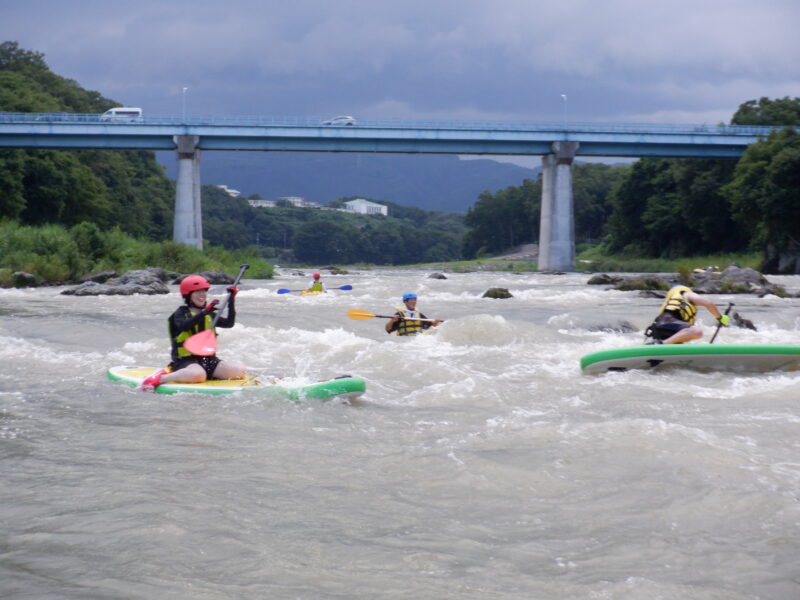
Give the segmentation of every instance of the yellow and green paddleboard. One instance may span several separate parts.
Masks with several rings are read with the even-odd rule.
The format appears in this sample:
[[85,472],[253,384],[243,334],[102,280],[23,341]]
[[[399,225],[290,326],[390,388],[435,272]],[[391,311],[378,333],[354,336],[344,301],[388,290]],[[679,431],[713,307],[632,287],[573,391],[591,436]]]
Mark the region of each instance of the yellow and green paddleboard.
[[[296,386],[288,385],[279,380],[275,382],[262,382],[251,376],[245,379],[235,380],[211,380],[201,383],[167,383],[158,386],[155,391],[162,394],[188,393],[225,394],[240,392],[260,392],[274,394],[291,400],[326,399],[337,397],[356,399],[366,391],[366,384],[362,378],[347,375],[311,384]],[[108,369],[107,376],[111,381],[118,381],[137,388],[144,379],[155,372],[158,368],[150,366],[116,366]]]

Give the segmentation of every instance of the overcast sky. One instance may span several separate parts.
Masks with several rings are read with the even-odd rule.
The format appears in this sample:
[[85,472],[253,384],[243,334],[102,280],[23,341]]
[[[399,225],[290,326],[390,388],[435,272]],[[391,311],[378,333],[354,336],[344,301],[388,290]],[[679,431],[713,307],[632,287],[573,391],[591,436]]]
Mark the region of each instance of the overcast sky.
[[189,114],[324,117],[345,114],[366,118],[562,121],[613,122],[727,123],[739,105],[750,99],[800,96],[800,0],[430,0],[372,1],[352,0],[136,0],[125,2],[82,0],[0,0],[0,40],[16,40],[26,49],[42,52],[51,70],[122,104],[143,107],[148,114],[181,114],[184,89]]

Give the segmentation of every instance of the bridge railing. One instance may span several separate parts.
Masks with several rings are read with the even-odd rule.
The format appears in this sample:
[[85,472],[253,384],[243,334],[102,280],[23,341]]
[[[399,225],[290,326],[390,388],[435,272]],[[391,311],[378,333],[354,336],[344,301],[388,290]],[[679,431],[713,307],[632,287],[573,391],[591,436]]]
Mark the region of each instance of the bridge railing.
[[146,115],[135,121],[103,119],[101,114],[60,113],[0,113],[0,123],[61,123],[100,124],[108,126],[127,125],[218,126],[265,127],[324,127],[328,129],[372,128],[391,129],[427,129],[536,132],[632,133],[688,135],[694,134],[715,135],[738,135],[751,136],[766,135],[783,126],[743,126],[720,124],[713,125],[701,124],[619,123],[579,122],[553,122],[451,121],[366,119],[355,121],[353,125],[327,125],[324,118],[251,116]]

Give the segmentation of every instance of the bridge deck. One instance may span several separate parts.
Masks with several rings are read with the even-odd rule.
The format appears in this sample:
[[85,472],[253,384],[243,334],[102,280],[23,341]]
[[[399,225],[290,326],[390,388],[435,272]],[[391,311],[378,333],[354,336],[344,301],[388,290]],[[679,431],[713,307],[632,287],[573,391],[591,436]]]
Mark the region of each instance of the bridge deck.
[[550,153],[553,141],[579,141],[578,156],[740,157],[748,145],[769,134],[774,127],[639,124],[416,121],[362,120],[351,126],[326,126],[321,119],[257,117],[147,116],[138,122],[102,122],[99,115],[71,114],[0,113],[0,147],[53,148],[85,148],[175,150],[175,135],[199,136],[198,149],[205,150],[435,153],[498,155],[542,155]]

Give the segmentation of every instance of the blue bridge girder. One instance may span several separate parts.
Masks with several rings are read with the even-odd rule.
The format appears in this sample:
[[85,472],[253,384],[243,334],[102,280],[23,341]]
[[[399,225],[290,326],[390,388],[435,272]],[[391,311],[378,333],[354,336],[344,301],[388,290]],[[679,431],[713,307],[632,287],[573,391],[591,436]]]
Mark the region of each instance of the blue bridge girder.
[[213,117],[146,116],[139,122],[101,122],[98,114],[70,114],[0,113],[0,147],[76,149],[80,148],[176,150],[175,136],[190,135],[199,137],[197,149],[208,150],[428,153],[503,155],[545,155],[551,152],[551,143],[558,141],[579,142],[578,156],[739,158],[748,145],[769,134],[774,127],[714,125],[682,125],[591,123],[554,123],[360,120],[353,126],[325,126],[322,119],[217,116]]
[[542,155],[543,177],[539,269],[572,271],[575,267],[574,220],[571,167],[578,156],[622,157],[709,158],[738,159],[749,145],[782,127],[587,123],[568,122],[556,123],[361,120],[334,125],[319,119],[257,117],[145,116],[131,122],[105,121],[99,114],[47,113],[0,113],[0,148],[113,149],[175,150],[178,162],[173,240],[202,248],[202,229],[200,199],[200,151],[224,151],[434,153],[490,155]]

